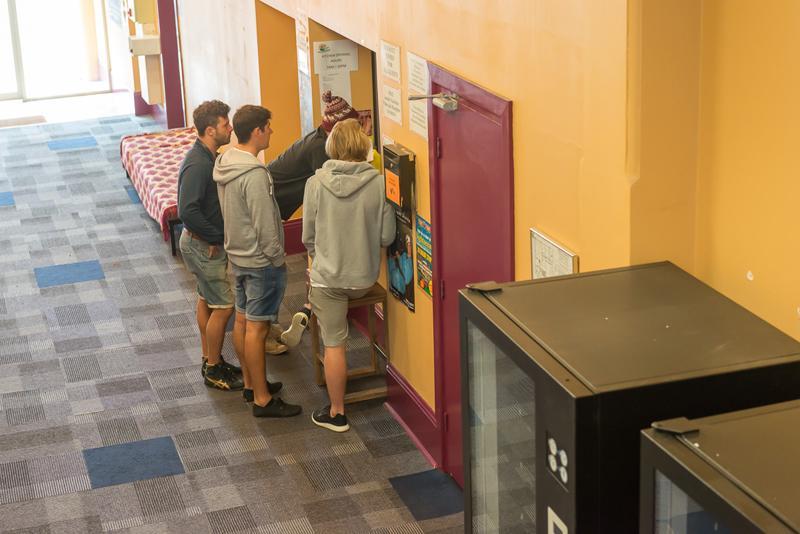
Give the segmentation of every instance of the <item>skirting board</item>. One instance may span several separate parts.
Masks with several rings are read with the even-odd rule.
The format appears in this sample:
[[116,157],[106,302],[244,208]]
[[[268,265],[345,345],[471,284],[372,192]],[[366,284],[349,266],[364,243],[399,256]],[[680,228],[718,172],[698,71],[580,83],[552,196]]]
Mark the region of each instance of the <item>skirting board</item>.
[[416,446],[428,460],[434,468],[439,468],[442,462],[441,435],[434,412],[430,407],[396,369],[389,365],[386,370],[386,376],[388,391],[388,397],[385,405],[387,409],[404,429]]

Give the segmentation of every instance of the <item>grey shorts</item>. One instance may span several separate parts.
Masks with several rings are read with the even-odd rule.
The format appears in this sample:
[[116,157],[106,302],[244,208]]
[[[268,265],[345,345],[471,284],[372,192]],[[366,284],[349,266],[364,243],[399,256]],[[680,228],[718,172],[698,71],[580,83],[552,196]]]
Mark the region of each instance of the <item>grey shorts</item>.
[[208,242],[192,237],[184,231],[180,237],[180,248],[183,260],[187,268],[195,277],[197,281],[197,292],[199,297],[204,300],[209,308],[232,308],[234,304],[234,298],[230,282],[227,275],[227,256],[221,245],[213,258],[208,258]]
[[312,311],[316,317],[324,345],[328,347],[337,347],[342,345],[346,342],[349,332],[347,316],[349,300],[360,298],[369,292],[370,288],[362,289],[340,289],[317,287],[311,287],[309,294],[309,301],[312,307]]

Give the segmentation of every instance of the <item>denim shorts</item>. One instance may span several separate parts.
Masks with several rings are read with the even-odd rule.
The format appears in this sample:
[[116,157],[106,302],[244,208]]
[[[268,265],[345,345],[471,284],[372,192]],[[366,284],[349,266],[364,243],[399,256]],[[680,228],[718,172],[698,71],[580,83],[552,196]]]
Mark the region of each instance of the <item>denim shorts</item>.
[[245,314],[247,320],[254,321],[264,321],[277,322],[278,314],[287,284],[287,273],[285,264],[279,267],[268,266],[261,268],[244,268],[233,265],[233,270],[235,277],[235,303],[236,311]]
[[213,258],[208,257],[209,246],[207,242],[193,237],[184,231],[180,237],[180,248],[183,260],[187,268],[195,277],[197,281],[197,292],[199,297],[204,300],[209,308],[230,308],[234,306],[234,300],[230,282],[227,275],[227,256],[221,245]]

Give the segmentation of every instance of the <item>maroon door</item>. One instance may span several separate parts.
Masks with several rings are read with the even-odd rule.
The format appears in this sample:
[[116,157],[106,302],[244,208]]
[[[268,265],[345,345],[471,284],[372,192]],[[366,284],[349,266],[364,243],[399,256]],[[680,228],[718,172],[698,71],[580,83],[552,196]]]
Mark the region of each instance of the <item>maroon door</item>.
[[434,65],[430,65],[432,93],[452,93],[458,95],[458,110],[449,112],[429,105],[431,125],[430,132],[432,220],[434,268],[433,275],[439,291],[434,293],[434,330],[437,421],[442,432],[443,467],[463,487],[462,435],[461,430],[460,346],[458,308],[458,290],[470,283],[490,280],[507,281],[514,279],[513,174],[511,118],[511,102],[490,93]]

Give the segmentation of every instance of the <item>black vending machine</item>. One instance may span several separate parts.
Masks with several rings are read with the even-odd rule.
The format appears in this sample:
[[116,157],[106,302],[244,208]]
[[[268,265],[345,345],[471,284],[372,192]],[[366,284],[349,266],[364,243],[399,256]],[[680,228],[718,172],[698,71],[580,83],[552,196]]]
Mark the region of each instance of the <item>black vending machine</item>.
[[638,530],[639,432],[655,421],[683,416],[692,418],[800,398],[800,344],[671,263],[659,263],[557,278],[501,284],[477,284],[460,292],[463,425],[465,480],[465,522],[467,532],[567,534],[634,533]]
[[800,401],[784,403],[692,420],[681,418],[654,423],[653,428],[642,432],[641,441],[641,488],[640,533],[645,534],[707,534],[764,533],[777,534],[800,533]]

